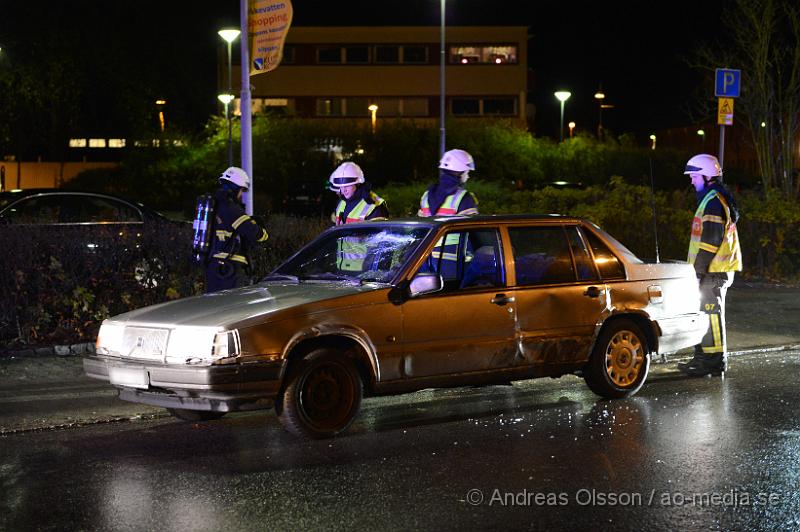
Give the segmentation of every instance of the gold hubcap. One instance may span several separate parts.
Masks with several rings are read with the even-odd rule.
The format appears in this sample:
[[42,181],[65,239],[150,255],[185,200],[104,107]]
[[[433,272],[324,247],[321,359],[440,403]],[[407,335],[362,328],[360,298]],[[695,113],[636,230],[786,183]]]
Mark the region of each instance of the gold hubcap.
[[612,338],[606,348],[606,369],[608,377],[616,386],[624,388],[632,386],[639,375],[644,362],[645,352],[640,340],[636,334],[627,330],[623,330],[616,333]]

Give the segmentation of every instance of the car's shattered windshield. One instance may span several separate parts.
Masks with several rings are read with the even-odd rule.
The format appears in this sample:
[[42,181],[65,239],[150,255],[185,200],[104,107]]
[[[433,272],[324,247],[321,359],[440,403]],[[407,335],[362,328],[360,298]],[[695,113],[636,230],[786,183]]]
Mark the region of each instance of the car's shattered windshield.
[[343,281],[363,284],[367,282],[389,283],[429,232],[430,227],[426,226],[378,225],[347,228],[329,232],[326,236],[302,249],[299,253],[268,276],[264,280],[295,280],[299,282],[320,282]]

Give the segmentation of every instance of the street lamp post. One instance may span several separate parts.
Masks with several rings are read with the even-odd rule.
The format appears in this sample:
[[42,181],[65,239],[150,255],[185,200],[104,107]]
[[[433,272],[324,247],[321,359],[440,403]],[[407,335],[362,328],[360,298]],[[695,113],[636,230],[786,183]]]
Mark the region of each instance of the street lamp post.
[[656,138],[657,138],[655,134],[651,134],[649,137],[649,138],[651,141],[651,149],[654,150],[656,149]]
[[442,157],[445,151],[446,141],[445,118],[445,63],[446,59],[445,40],[445,6],[446,0],[440,0],[440,145],[439,156]]
[[231,54],[232,42],[238,38],[241,32],[240,29],[219,29],[218,34],[227,42],[227,66],[228,84],[226,97],[230,96],[227,102],[223,101],[221,94],[218,98],[225,104],[225,112],[228,123],[228,165],[233,166],[232,129],[232,124],[229,112],[229,103],[233,100],[232,91],[232,58]]
[[228,166],[233,166],[232,132],[232,123],[231,116],[229,112],[229,104],[234,100],[234,95],[229,93],[227,94],[219,94],[218,99],[224,106],[224,113],[227,121],[228,133]]
[[571,97],[571,92],[567,91],[555,91],[554,96],[560,101],[560,141],[563,141],[564,111],[565,102]]
[[158,107],[159,111],[158,115],[160,127],[162,134],[165,130],[165,117],[163,108],[167,101],[163,99],[159,99],[154,102]]
[[603,133],[602,118],[603,101],[605,97],[605,95],[600,87],[594,95],[594,99],[598,100],[598,123],[597,136],[598,140],[602,140]]
[[376,130],[376,128],[377,112],[379,107],[375,104],[370,104],[372,105],[369,105],[368,109],[371,113],[371,123],[372,133],[374,134]]
[[697,130],[697,135],[701,137],[701,151],[704,151],[705,137],[705,132],[702,128]]
[[574,121],[570,121],[568,124],[570,140],[571,139],[573,138],[573,133],[575,126],[576,128],[576,124]]

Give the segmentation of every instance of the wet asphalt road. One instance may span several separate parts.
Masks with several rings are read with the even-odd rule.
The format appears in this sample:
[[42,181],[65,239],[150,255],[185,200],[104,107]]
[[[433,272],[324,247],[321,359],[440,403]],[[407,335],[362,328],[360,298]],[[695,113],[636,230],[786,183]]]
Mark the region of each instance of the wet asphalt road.
[[[348,434],[331,441],[302,441],[285,433],[272,413],[242,413],[214,422],[190,424],[159,416],[55,430],[8,433],[0,437],[0,530],[108,530],[491,529],[756,530],[800,530],[800,422],[797,405],[800,351],[783,351],[736,356],[725,378],[686,379],[673,371],[674,364],[654,365],[650,380],[636,397],[626,400],[601,402],[575,377],[529,381],[508,386],[425,391],[403,396],[366,400],[362,414]],[[110,399],[101,395],[94,399],[103,405]]]

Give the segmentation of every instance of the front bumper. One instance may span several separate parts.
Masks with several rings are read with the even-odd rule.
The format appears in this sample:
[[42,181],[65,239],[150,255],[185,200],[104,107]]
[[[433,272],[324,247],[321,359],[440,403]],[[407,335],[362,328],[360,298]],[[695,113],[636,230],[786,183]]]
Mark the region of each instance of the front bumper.
[[283,361],[204,366],[169,365],[143,361],[135,361],[100,355],[85,357],[83,363],[85,372],[88,377],[108,382],[118,388],[120,399],[160,407],[223,412],[262,409],[272,407],[280,389],[280,381],[283,370]]

